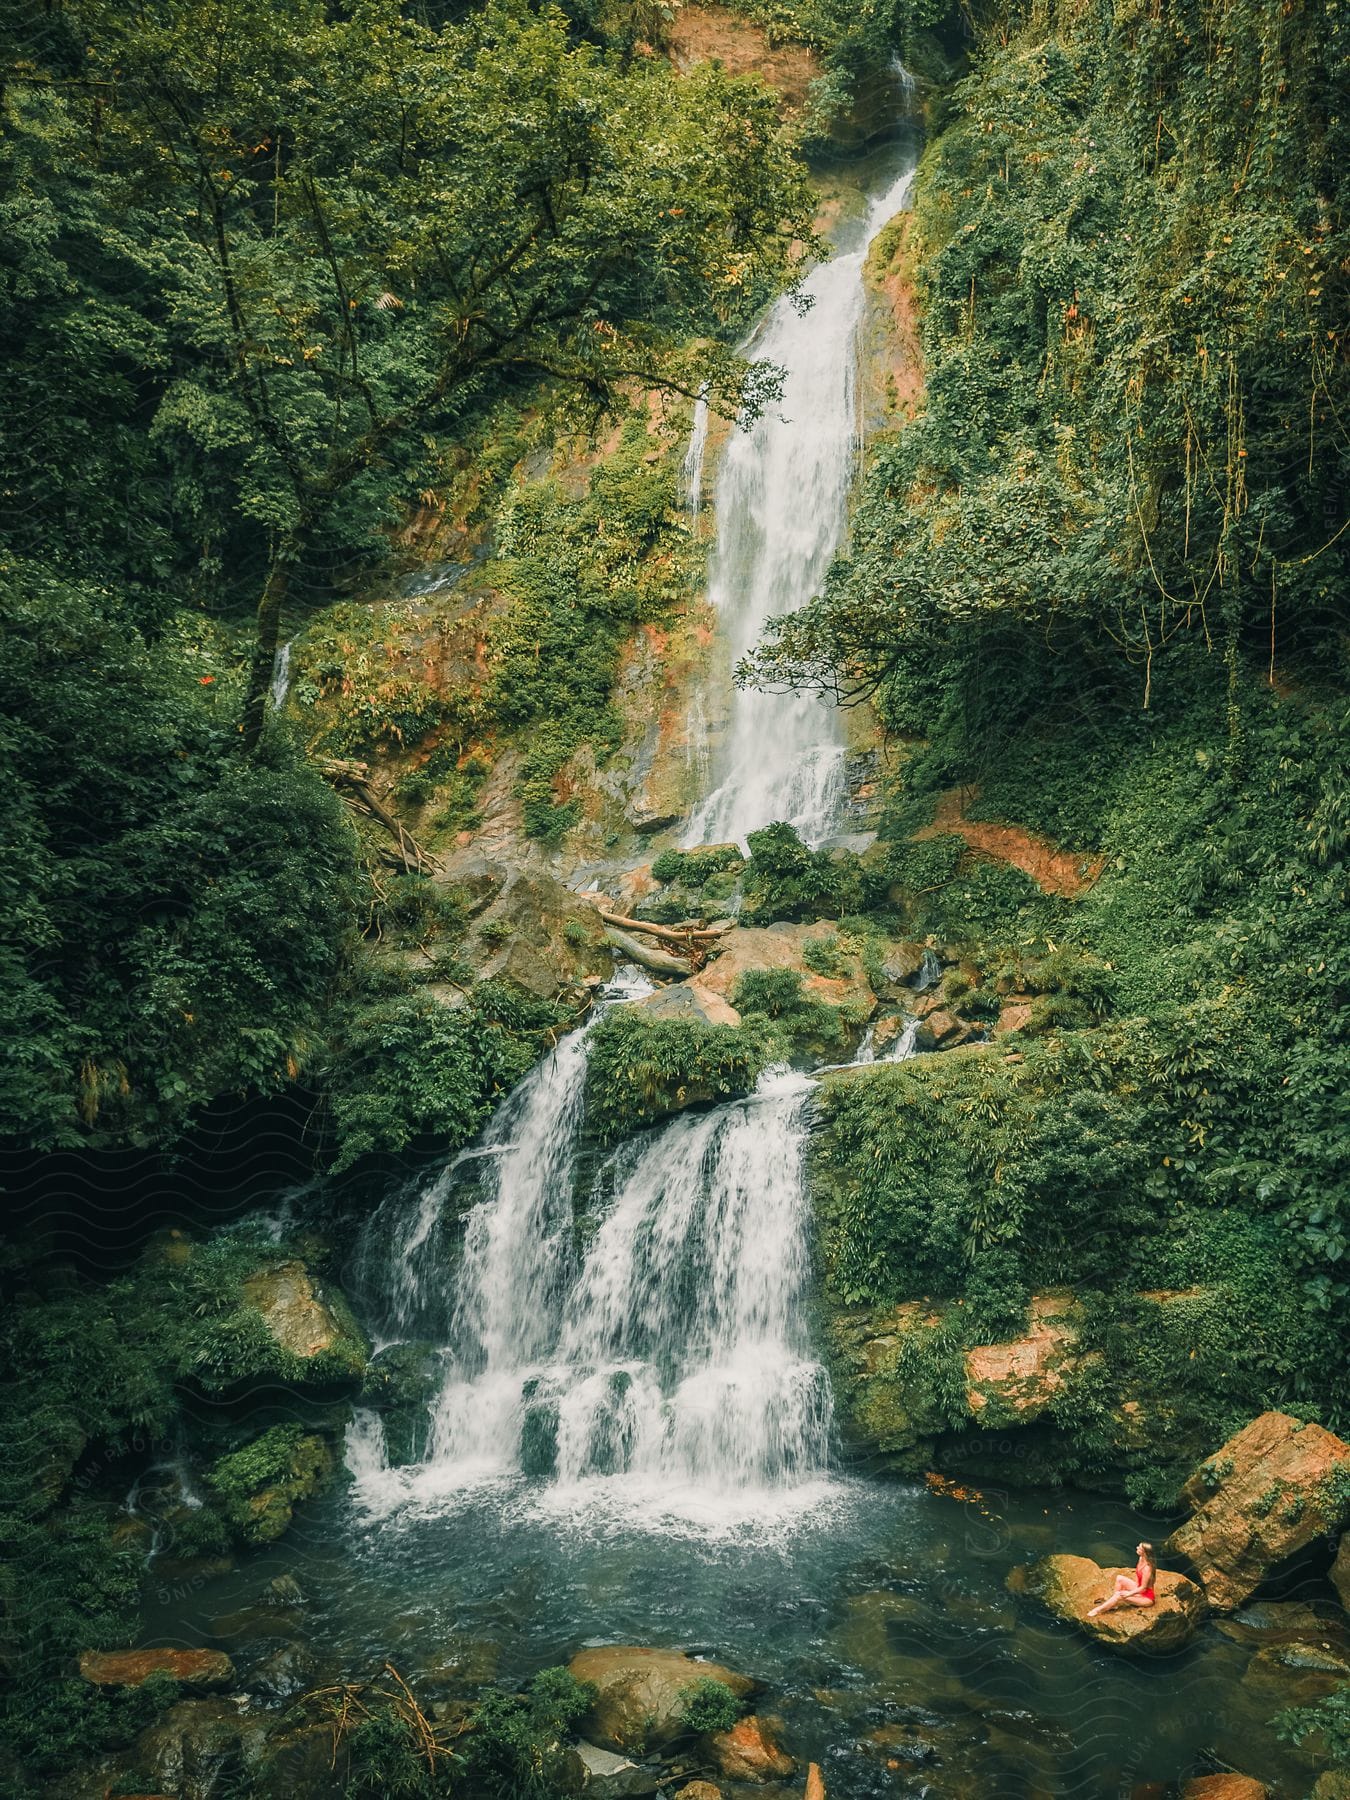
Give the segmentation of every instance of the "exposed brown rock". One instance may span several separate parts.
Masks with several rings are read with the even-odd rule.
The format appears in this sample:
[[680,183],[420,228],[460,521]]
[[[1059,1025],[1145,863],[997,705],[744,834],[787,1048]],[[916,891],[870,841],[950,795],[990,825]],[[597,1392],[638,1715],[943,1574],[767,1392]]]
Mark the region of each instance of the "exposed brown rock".
[[818,921],[807,925],[782,923],[766,927],[736,927],[710,945],[711,959],[698,976],[702,987],[730,1001],[742,976],[754,970],[790,970],[800,975],[803,994],[833,1007],[847,1007],[854,1016],[865,1017],[875,1008],[876,999],[862,968],[861,956],[841,950],[841,959],[847,971],[843,977],[827,977],[814,972],[804,958],[807,944],[837,937],[837,927],[832,921]]
[[723,1800],[722,1790],[713,1783],[703,1780],[696,1780],[676,1791],[675,1800]]
[[992,1402],[1024,1422],[1041,1415],[1064,1386],[1066,1378],[1080,1365],[1073,1301],[1067,1296],[1044,1294],[1034,1296],[1030,1305],[1030,1324],[1025,1336],[1016,1340],[971,1348],[965,1354],[968,1405],[977,1415]]
[[1124,1604],[1091,1619],[1087,1616],[1093,1606],[1113,1591],[1116,1576],[1134,1571],[1102,1567],[1085,1557],[1057,1554],[1012,1570],[1007,1583],[1010,1591],[1037,1599],[1055,1616],[1081,1630],[1101,1644],[1122,1651],[1161,1654],[1180,1650],[1189,1642],[1206,1613],[1205,1595],[1195,1583],[1172,1571],[1159,1570],[1155,1582],[1156,1602],[1147,1608]]
[[819,1765],[815,1763],[809,1763],[803,1800],[826,1800],[826,1791]]
[[1264,1784],[1251,1777],[1235,1773],[1220,1773],[1191,1779],[1181,1789],[1181,1800],[1263,1800],[1269,1791]]
[[752,1715],[741,1719],[727,1731],[711,1734],[708,1741],[710,1751],[720,1771],[728,1780],[762,1782],[785,1777],[793,1771],[795,1764],[777,1742],[776,1732],[781,1722]]
[[340,1323],[318,1295],[307,1267],[301,1261],[293,1261],[259,1271],[243,1282],[243,1300],[258,1311],[282,1349],[305,1361],[331,1348],[343,1334]]
[[739,1025],[741,1016],[722,996],[694,978],[661,989],[635,1004],[632,1010],[646,1016],[662,1019],[692,1019],[714,1024]]
[[604,1646],[580,1651],[568,1666],[575,1679],[595,1685],[598,1698],[581,1726],[586,1737],[606,1747],[639,1752],[669,1744],[685,1730],[684,1715],[689,1689],[703,1680],[719,1680],[741,1699],[755,1687],[750,1679],[718,1664],[696,1660],[679,1651],[638,1647]]
[[809,48],[792,44],[772,45],[764,29],[730,7],[714,4],[677,7],[669,31],[669,54],[677,69],[684,73],[701,62],[716,60],[731,74],[756,73],[778,91],[788,112],[795,113],[805,106],[810,85],[822,73],[819,61]]
[[185,1686],[202,1691],[233,1686],[236,1672],[230,1658],[221,1651],[152,1648],[110,1652],[85,1651],[79,1658],[80,1676],[93,1685],[103,1687],[138,1687],[153,1675],[165,1675]]
[[1167,1549],[1191,1562],[1200,1575],[1211,1607],[1228,1612],[1241,1605],[1272,1569],[1341,1523],[1328,1490],[1337,1470],[1350,1474],[1350,1446],[1315,1424],[1304,1424],[1287,1415],[1271,1412],[1260,1415],[1203,1464],[1183,1488],[1183,1498],[1196,1515],[1171,1535]]

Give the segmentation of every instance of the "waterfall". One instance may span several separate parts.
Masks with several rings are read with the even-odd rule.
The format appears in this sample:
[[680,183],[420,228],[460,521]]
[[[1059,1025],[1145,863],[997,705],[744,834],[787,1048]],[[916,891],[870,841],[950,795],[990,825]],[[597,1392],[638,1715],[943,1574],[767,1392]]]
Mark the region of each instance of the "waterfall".
[[[401,1508],[440,1508],[488,1490],[514,1507],[621,1506],[655,1528],[677,1518],[710,1530],[768,1516],[797,1517],[830,1487],[831,1390],[811,1350],[806,1300],[809,1272],[805,1160],[812,1077],[769,1070],[749,1097],[678,1117],[627,1140],[587,1176],[582,1113],[592,1025],[570,1034],[509,1097],[480,1138],[423,1188],[391,1197],[370,1222],[358,1258],[361,1292],[384,1344],[416,1337],[442,1345],[445,1370],[421,1464],[391,1470],[378,1415],[359,1411],[347,1437],[356,1500],[373,1519]],[[768,620],[816,593],[842,541],[859,451],[855,370],[865,244],[905,201],[909,172],[872,203],[856,245],[810,274],[805,306],[786,298],[773,308],[750,348],[786,369],[782,407],[732,437],[716,477],[717,533],[710,585],[734,662],[754,648]],[[772,820],[789,820],[813,843],[829,834],[842,793],[844,749],[836,711],[805,697],[736,693],[719,783],[692,818],[686,844],[738,838]],[[700,400],[685,466],[687,506],[698,512],[709,409]],[[608,994],[605,1005],[633,997],[631,982]]]
[[906,1021],[903,1029],[897,1036],[885,1059],[891,1062],[899,1062],[908,1060],[916,1054],[916,1040],[921,1021],[916,1017],[910,1017]]
[[804,1161],[811,1078],[779,1070],[767,1073],[751,1097],[700,1114],[684,1115],[614,1152],[595,1177],[593,1197],[604,1213],[584,1256],[574,1253],[573,1175],[587,1031],[574,1033],[498,1114],[482,1143],[500,1148],[492,1194],[469,1214],[445,1383],[435,1406],[427,1460],[412,1469],[388,1469],[378,1417],[360,1411],[348,1432],[347,1461],[358,1495],[371,1513],[471,1491],[497,1479],[547,1481],[554,1499],[619,1500],[667,1515],[683,1503],[704,1515],[793,1495],[827,1463],[832,1411],[829,1379],[810,1351],[804,1302],[807,1279]]
[[[870,204],[859,244],[811,271],[801,297],[783,296],[747,346],[747,353],[780,365],[786,371],[782,399],[752,424],[735,432],[723,454],[715,482],[716,539],[710,570],[710,596],[722,618],[733,668],[757,647],[771,618],[794,611],[818,592],[843,539],[860,450],[856,375],[857,341],[864,300],[862,269],[872,236],[904,205],[914,175],[911,167]],[[737,839],[773,821],[788,821],[812,844],[831,833],[843,794],[845,749],[838,710],[811,696],[736,689],[719,783],[695,810],[683,839],[685,847]]]
[[292,642],[288,641],[280,646],[275,655],[269,690],[270,702],[274,710],[279,711],[284,706],[289,690],[291,675],[291,662]]
[[710,419],[710,411],[705,388],[700,393],[694,407],[690,441],[682,467],[682,498],[691,523],[696,526],[702,507],[703,473]]

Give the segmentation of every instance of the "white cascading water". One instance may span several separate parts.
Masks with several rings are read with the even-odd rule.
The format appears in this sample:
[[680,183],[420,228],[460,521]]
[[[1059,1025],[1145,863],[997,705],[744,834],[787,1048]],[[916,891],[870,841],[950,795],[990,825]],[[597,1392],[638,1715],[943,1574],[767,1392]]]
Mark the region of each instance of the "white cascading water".
[[[715,484],[716,540],[708,593],[720,614],[733,668],[756,648],[772,618],[794,611],[818,592],[843,541],[860,448],[856,383],[857,343],[864,302],[862,270],[868,244],[906,201],[914,172],[910,168],[870,203],[860,245],[818,266],[803,284],[808,310],[790,295],[778,301],[748,347],[750,353],[785,369],[783,397],[751,426],[734,433],[722,457]],[[746,840],[747,834],[777,820],[789,823],[812,845],[834,830],[844,789],[845,748],[838,710],[811,695],[738,689],[734,693],[720,782],[693,811],[683,845]]]
[[274,662],[269,688],[270,704],[275,711],[280,711],[284,707],[289,690],[291,675],[292,642],[288,641],[281,645],[275,653]]
[[[421,1509],[499,1482],[554,1505],[614,1500],[653,1525],[677,1518],[711,1530],[780,1509],[796,1517],[827,1485],[832,1396],[824,1369],[812,1358],[805,1301],[808,1272],[805,1152],[811,1077],[770,1070],[749,1098],[678,1118],[628,1141],[599,1168],[583,1211],[599,1220],[585,1249],[577,1244],[578,1159],[590,1026],[575,1031],[514,1091],[477,1143],[420,1192],[393,1196],[372,1219],[359,1263],[366,1294],[381,1288],[384,1343],[429,1336],[445,1344],[446,1371],[422,1464],[391,1469],[378,1414],[361,1410],[349,1430],[347,1456],[357,1499],[373,1518],[407,1505]],[[770,617],[799,605],[817,590],[843,536],[858,447],[854,374],[865,243],[905,201],[908,173],[870,205],[863,247],[823,265],[808,278],[809,312],[780,301],[752,348],[787,370],[782,410],[732,438],[718,476],[713,589],[735,660],[753,648]],[[736,839],[772,820],[788,819],[813,843],[829,834],[842,792],[844,747],[834,712],[807,698],[737,692],[723,779],[694,815],[687,843]],[[448,1322],[435,1334],[453,1206],[468,1163],[485,1175],[485,1191],[467,1213]],[[700,401],[685,470],[689,508],[696,513],[702,486],[708,408]],[[632,980],[609,991],[609,1004],[638,996]]]

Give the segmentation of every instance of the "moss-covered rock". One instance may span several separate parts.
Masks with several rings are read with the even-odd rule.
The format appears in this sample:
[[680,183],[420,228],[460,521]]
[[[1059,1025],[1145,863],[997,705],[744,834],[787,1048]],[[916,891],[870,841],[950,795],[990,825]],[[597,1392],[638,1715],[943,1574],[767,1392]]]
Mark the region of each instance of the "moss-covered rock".
[[295,1505],[317,1493],[333,1472],[333,1456],[325,1440],[314,1434],[307,1434],[297,1425],[274,1426],[240,1449],[216,1461],[206,1479],[231,1527],[246,1543],[261,1544],[277,1540],[291,1524]]
[[1350,1512],[1350,1445],[1321,1427],[1275,1411],[1255,1418],[1198,1469],[1182,1493],[1195,1515],[1169,1538],[1168,1549],[1195,1565],[1212,1607],[1232,1611],[1254,1591],[1266,1575],[1316,1539],[1338,1529]]
[[695,1018],[650,1019],[638,1009],[619,1009],[609,1013],[594,1031],[587,1075],[588,1116],[599,1137],[611,1142],[640,1124],[653,1122],[685,1108],[736,1098],[749,1092],[780,1045],[772,1032],[755,1025],[717,1025]]
[[303,1364],[315,1364],[326,1373],[342,1372],[359,1377],[367,1362],[366,1347],[350,1310],[337,1295],[322,1295],[307,1266],[299,1260],[290,1260],[256,1271],[242,1282],[241,1293],[244,1304],[257,1312],[283,1353]]

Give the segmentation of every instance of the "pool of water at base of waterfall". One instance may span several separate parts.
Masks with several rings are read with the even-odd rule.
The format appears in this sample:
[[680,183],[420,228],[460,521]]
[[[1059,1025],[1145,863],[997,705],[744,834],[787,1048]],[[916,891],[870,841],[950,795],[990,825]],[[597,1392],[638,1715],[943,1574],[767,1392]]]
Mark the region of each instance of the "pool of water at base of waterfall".
[[278,1572],[293,1575],[309,1600],[299,1628],[325,1669],[361,1678],[389,1662],[430,1698],[492,1681],[512,1687],[594,1642],[689,1648],[743,1671],[766,1684],[756,1706],[783,1718],[785,1744],[801,1763],[820,1762],[832,1800],[908,1794],[978,1800],[1127,1796],[1137,1783],[1175,1779],[1211,1750],[1290,1797],[1306,1793],[1313,1778],[1269,1726],[1275,1705],[1241,1680],[1251,1652],[1211,1628],[1183,1655],[1127,1662],[1063,1629],[1004,1591],[1013,1565],[1058,1550],[1126,1563],[1141,1533],[1163,1531],[1119,1501],[1087,1494],[1010,1489],[975,1481],[952,1497],[915,1482],[836,1476],[756,1498],[670,1493],[599,1478],[568,1491],[502,1476],[371,1514],[345,1484],[304,1510],[282,1543],[242,1557],[231,1574],[176,1582],[150,1575],[146,1640],[219,1645],[240,1659],[251,1625],[240,1625]]

